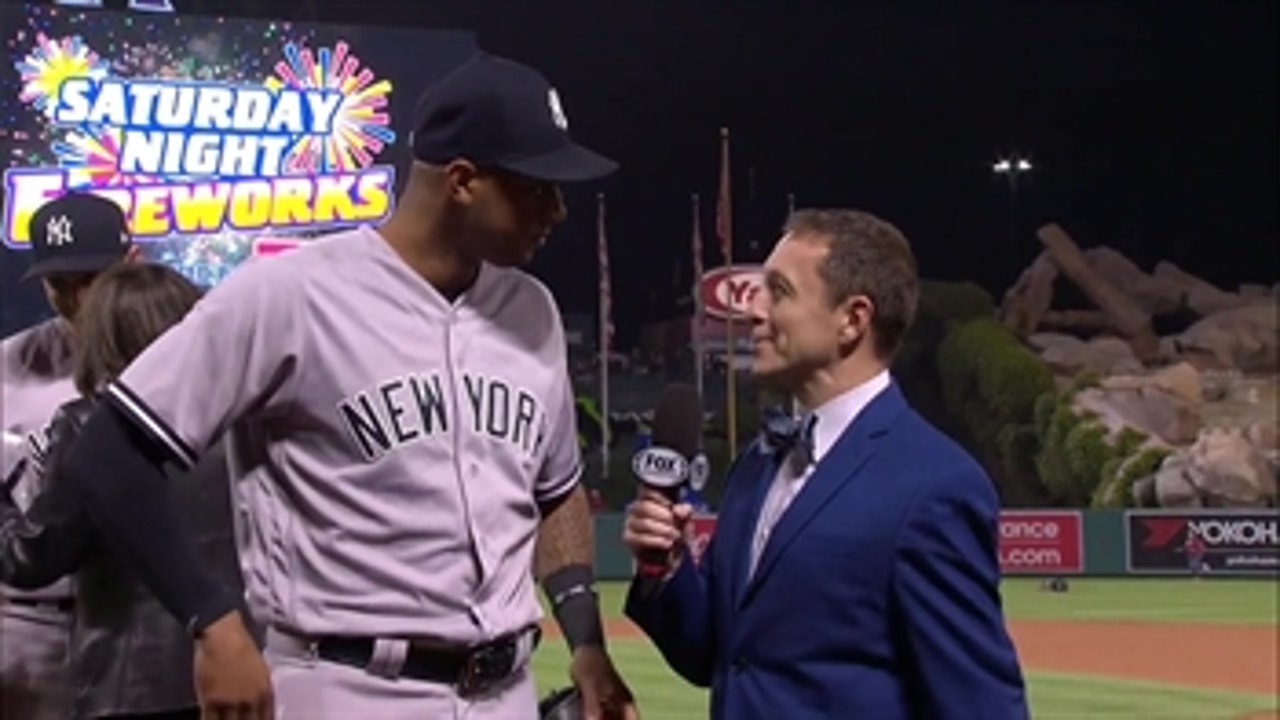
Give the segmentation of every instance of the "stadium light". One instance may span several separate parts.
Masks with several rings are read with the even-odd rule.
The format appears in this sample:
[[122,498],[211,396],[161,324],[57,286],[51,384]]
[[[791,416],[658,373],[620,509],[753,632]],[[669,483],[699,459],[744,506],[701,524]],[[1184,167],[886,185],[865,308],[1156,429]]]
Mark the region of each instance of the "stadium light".
[[1010,195],[1009,216],[1009,234],[1008,241],[1010,253],[1016,249],[1017,218],[1018,186],[1018,176],[1029,172],[1033,169],[1033,165],[1029,159],[1015,155],[1011,157],[999,158],[992,164],[992,172],[998,175],[1003,175],[1007,178]]

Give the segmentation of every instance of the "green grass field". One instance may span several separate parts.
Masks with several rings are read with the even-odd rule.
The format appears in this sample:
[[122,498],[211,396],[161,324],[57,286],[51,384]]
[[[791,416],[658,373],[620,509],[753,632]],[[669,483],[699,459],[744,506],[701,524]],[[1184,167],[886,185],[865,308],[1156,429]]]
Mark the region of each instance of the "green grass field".
[[[1002,589],[1009,621],[1036,620],[1091,622],[1196,623],[1276,627],[1280,610],[1280,583],[1263,581],[1236,581],[1194,582],[1188,580],[1140,579],[1123,580],[1073,579],[1069,594],[1042,593],[1034,580],[1010,579]],[[1218,691],[1094,675],[1045,672],[1026,666],[1034,719],[1052,720],[1083,719],[1148,720],[1234,720],[1277,708],[1277,698],[1266,694]],[[690,687],[671,672],[646,639],[611,639],[612,656],[638,698],[640,710],[645,720],[693,720],[707,717],[706,691]],[[541,693],[566,684],[568,655],[562,642],[553,639],[544,643],[533,661]],[[601,600],[607,614],[620,615],[624,584],[607,584]]]

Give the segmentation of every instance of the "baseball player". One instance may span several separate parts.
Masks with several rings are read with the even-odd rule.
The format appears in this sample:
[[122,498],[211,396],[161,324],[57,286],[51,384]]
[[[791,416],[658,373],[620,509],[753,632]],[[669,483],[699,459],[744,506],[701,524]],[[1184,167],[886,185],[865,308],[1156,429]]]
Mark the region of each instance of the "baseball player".
[[[48,202],[34,213],[29,225],[33,263],[23,279],[39,278],[57,316],[0,340],[0,419],[6,439],[0,465],[8,469],[22,467],[24,472],[13,474],[12,496],[25,511],[36,494],[37,466],[45,449],[48,424],[58,407],[77,396],[71,376],[73,344],[72,322],[95,274],[116,263],[136,257],[120,207],[94,195],[71,193]],[[0,626],[0,717],[39,720],[65,718],[65,668],[72,597],[70,581],[63,580],[38,591],[20,591],[5,586]],[[21,458],[8,457],[19,448],[24,452]]]
[[1206,555],[1207,549],[1204,540],[1196,529],[1192,526],[1188,526],[1184,547],[1187,559],[1189,572],[1195,580],[1199,580],[1208,567],[1206,561]]
[[[600,178],[616,164],[571,142],[560,98],[540,72],[509,60],[481,53],[433,86],[417,105],[411,141],[414,159],[395,211],[383,227],[363,227],[316,240],[286,254],[252,260],[234,272],[112,384],[73,449],[67,471],[77,477],[103,532],[151,590],[196,636],[196,682],[203,709],[210,717],[314,719],[334,718],[519,720],[536,718],[538,699],[527,661],[538,640],[539,609],[532,577],[539,576],[572,652],[571,675],[591,718],[635,717],[634,702],[606,653],[592,574],[592,522],[584,489],[561,317],[548,288],[515,267],[528,261],[565,213],[557,183]],[[249,605],[268,630],[264,663],[227,595],[194,563],[190,539],[165,510],[164,462],[190,463],[226,430],[237,501],[244,520],[241,553]]]

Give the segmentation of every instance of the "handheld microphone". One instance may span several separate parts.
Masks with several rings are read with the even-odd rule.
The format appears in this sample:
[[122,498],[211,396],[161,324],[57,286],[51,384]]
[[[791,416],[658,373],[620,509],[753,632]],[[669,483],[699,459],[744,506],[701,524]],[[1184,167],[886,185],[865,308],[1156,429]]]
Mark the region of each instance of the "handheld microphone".
[[[701,401],[696,389],[686,384],[672,384],[663,389],[655,411],[650,445],[636,453],[632,461],[632,471],[644,485],[660,492],[674,502],[679,498],[681,488],[688,481],[700,486],[706,478],[706,461],[700,452],[703,419]],[[667,552],[651,550],[642,552],[637,559],[637,573],[646,578],[662,577],[668,567]]]

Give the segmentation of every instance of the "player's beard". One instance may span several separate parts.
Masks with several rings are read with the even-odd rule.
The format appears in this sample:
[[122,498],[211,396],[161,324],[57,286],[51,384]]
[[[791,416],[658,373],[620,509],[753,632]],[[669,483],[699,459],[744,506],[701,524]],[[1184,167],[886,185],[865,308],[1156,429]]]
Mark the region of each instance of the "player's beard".
[[482,256],[485,261],[493,265],[501,267],[521,267],[530,263],[536,253],[539,243],[510,234],[494,234],[486,239]]

